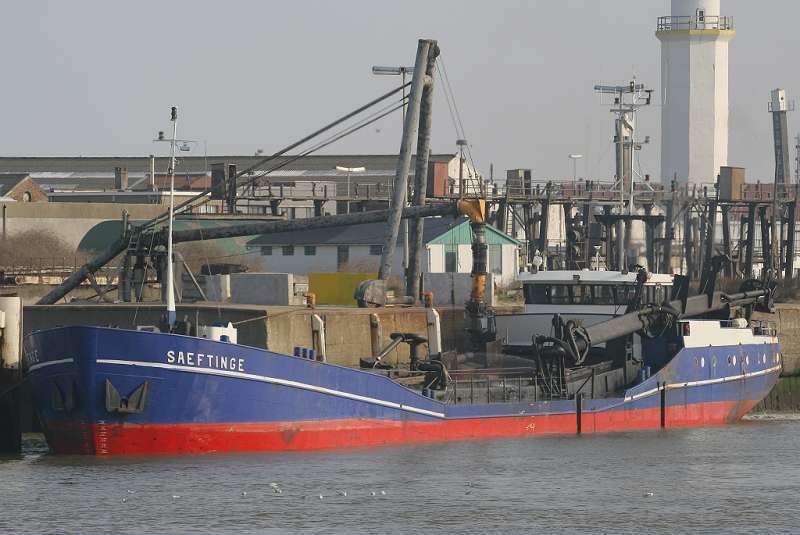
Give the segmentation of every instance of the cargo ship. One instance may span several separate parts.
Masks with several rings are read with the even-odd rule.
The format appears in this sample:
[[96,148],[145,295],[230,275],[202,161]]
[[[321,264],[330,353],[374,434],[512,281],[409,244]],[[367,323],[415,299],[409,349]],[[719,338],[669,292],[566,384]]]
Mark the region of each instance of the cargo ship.
[[[471,293],[465,307],[466,335],[475,351],[462,355],[442,353],[439,345],[413,333],[392,333],[392,343],[377,355],[360,358],[360,368],[343,367],[323,360],[312,350],[301,348],[292,356],[238,343],[238,332],[230,322],[207,326],[176,320],[172,251],[174,199],[171,195],[165,248],[150,251],[165,268],[165,320],[159,325],[126,329],[96,326],[65,326],[30,333],[23,344],[23,373],[30,384],[36,410],[51,450],[56,454],[134,455],[317,450],[426,442],[717,425],[736,422],[769,393],[781,371],[781,353],[773,324],[751,319],[753,310],[771,311],[774,281],[748,280],[735,295],[714,290],[723,263],[718,258],[705,263],[699,294],[688,297],[688,278],[654,275],[641,268],[628,273],[561,272],[524,278],[528,317],[498,321],[484,299],[488,266],[485,200],[463,199],[451,206],[403,208],[412,217],[461,214],[470,218],[473,263]],[[383,280],[363,282],[354,296],[363,307],[389,303]],[[387,217],[377,212],[305,219],[306,228],[321,228],[335,219],[348,224]],[[405,369],[387,366],[381,355],[403,342],[409,346],[410,362]],[[173,182],[177,111],[172,108],[173,134],[170,174]],[[78,281],[93,267],[89,264],[70,277]],[[421,358],[420,346],[428,344],[427,357]],[[270,225],[273,232],[286,221]]]
[[[459,212],[470,217],[473,236],[472,291],[465,308],[466,333],[475,351],[460,355],[441,352],[441,345],[413,333],[394,333],[383,354],[400,344],[409,344],[410,363],[401,369],[387,365],[380,355],[361,357],[358,369],[326,362],[311,348],[287,355],[238,343],[237,329],[229,323],[207,326],[177,320],[168,273],[166,314],[161,325],[126,329],[96,326],[67,326],[33,332],[24,340],[23,369],[34,396],[34,404],[52,452],[64,454],[131,455],[313,450],[441,441],[715,425],[736,422],[769,393],[781,372],[781,356],[775,326],[751,319],[753,310],[771,311],[774,282],[746,280],[737,294],[727,294],[713,288],[722,264],[711,261],[699,294],[689,297],[687,278],[651,274],[642,268],[633,273],[554,272],[524,277],[527,309],[503,330],[504,320],[492,314],[483,297],[487,266],[484,203],[459,203]],[[367,288],[358,299],[380,300],[383,291]]]
[[417,367],[417,372],[376,369],[352,369],[297,356],[280,354],[232,343],[225,333],[216,339],[149,331],[77,326],[40,331],[27,338],[24,366],[35,396],[35,405],[51,450],[58,454],[131,455],[310,450],[456,440],[718,425],[737,421],[770,392],[781,371],[781,355],[773,326],[762,323],[751,325],[742,320],[679,320],[661,337],[665,348],[676,350],[663,367],[647,375],[647,360],[625,385],[625,372],[606,363],[571,369],[561,376],[562,390],[536,368],[482,369],[449,372],[440,364]]

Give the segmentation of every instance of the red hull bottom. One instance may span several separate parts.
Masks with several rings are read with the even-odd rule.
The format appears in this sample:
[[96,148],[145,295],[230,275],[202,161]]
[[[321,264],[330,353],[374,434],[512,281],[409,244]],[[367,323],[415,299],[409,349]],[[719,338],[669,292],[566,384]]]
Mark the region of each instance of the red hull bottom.
[[[454,440],[469,440],[493,438],[515,438],[551,434],[574,434],[578,432],[577,414],[569,414],[459,419],[433,422],[344,419],[340,420],[262,423],[198,424],[67,424],[51,422],[46,427],[47,440],[53,452],[60,454],[120,455],[188,454],[231,452],[304,451]],[[739,421],[758,401],[718,402],[668,407],[665,416],[665,427],[672,428],[721,425]],[[580,432],[593,433],[661,428],[660,408],[648,409],[628,409],[582,414]]]

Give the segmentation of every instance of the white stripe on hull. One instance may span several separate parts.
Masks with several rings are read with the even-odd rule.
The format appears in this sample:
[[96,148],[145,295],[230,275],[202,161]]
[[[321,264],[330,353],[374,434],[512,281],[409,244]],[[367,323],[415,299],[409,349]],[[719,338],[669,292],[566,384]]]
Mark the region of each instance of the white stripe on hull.
[[633,401],[651,396],[664,389],[668,390],[718,384],[742,380],[775,372],[781,370],[781,366],[779,365],[772,368],[751,372],[743,373],[738,375],[712,379],[688,382],[667,384],[633,395],[625,397],[625,401]]
[[125,365],[155,368],[191,373],[229,377],[268,383],[301,389],[387,407],[418,414],[440,418],[445,418],[445,414],[398,403],[378,399],[327,388],[289,380],[266,376],[233,371],[196,368],[189,368],[172,364],[108,359],[97,359],[97,364]]

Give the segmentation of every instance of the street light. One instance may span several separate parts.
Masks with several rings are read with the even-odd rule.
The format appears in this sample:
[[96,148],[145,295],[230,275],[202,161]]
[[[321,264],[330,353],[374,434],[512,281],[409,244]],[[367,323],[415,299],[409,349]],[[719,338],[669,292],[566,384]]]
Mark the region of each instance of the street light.
[[577,162],[578,160],[583,158],[583,154],[570,154],[568,158],[572,160],[573,166],[573,182],[574,184],[577,180]]
[[403,113],[403,120],[405,120],[406,108],[406,104],[405,100],[406,92],[405,88],[406,82],[406,75],[413,73],[415,67],[408,67],[400,66],[396,67],[386,66],[372,66],[372,73],[375,75],[398,75],[402,76],[402,91]]
[[350,213],[350,177],[351,173],[364,173],[367,169],[364,167],[346,167],[337,165],[335,168],[338,171],[347,173],[347,191],[346,195],[347,199],[347,213]]

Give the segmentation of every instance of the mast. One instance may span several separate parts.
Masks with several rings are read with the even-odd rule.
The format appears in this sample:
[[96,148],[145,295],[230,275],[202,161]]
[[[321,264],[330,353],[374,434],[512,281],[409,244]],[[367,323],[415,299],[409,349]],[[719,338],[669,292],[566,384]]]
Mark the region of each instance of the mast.
[[171,120],[173,124],[173,132],[171,141],[169,173],[170,179],[170,192],[168,226],[167,253],[166,297],[167,307],[167,321],[171,328],[174,326],[176,319],[176,309],[174,291],[173,256],[173,235],[174,201],[175,154],[175,149],[177,133],[177,108],[173,106],[171,109]]

